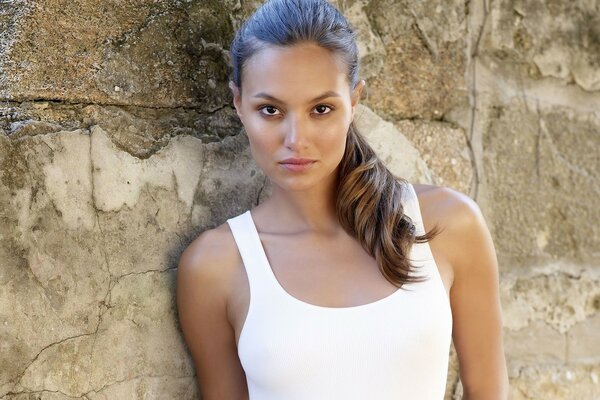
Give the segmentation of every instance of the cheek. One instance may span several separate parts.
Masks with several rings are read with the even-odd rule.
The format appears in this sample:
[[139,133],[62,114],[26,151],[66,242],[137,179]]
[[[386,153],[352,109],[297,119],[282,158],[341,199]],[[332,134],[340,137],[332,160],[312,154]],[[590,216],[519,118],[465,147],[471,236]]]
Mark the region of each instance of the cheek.
[[268,161],[275,153],[280,145],[277,133],[273,131],[273,129],[260,121],[246,121],[244,127],[247,134],[252,155],[257,162],[262,167],[266,167],[265,163],[269,164]]
[[347,133],[349,126],[342,122],[337,121],[322,127],[320,130],[321,131],[319,137],[321,146],[326,146],[332,149],[338,149],[341,145],[342,151],[345,144]]
[[246,130],[252,152],[256,159],[263,158],[267,157],[275,152],[278,146],[275,135],[269,135],[269,132],[262,130],[254,131],[250,131]]
[[244,120],[242,121],[246,132],[250,140],[256,142],[263,141],[267,138],[271,137],[273,135],[269,135],[270,127],[265,122],[262,117],[255,115],[251,109],[250,111],[246,111]]

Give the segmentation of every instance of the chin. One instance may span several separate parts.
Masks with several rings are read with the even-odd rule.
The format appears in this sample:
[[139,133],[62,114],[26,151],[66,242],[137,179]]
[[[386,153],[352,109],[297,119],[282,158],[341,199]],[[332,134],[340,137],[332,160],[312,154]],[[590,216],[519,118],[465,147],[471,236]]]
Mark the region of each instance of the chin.
[[273,186],[276,186],[282,190],[292,192],[302,192],[311,190],[317,187],[330,184],[333,180],[331,178],[336,171],[331,171],[331,173],[324,175],[320,173],[300,174],[296,175],[290,174],[282,174],[279,172],[269,177]]
[[315,187],[318,183],[313,180],[304,179],[306,180],[296,178],[292,179],[282,179],[280,178],[275,180],[271,179],[272,184],[281,190],[288,192],[302,192],[307,191]]

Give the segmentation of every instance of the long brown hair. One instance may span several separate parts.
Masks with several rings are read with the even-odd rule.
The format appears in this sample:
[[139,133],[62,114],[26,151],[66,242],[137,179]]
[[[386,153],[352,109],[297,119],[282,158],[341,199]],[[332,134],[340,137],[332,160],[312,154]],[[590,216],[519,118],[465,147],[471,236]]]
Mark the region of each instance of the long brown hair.
[[439,232],[437,227],[423,235],[416,235],[416,228],[411,218],[405,214],[402,199],[409,183],[404,179],[393,175],[363,137],[359,133],[353,121],[349,128],[344,155],[339,167],[338,184],[336,204],[337,216],[344,229],[359,240],[364,249],[375,258],[381,272],[388,281],[401,287],[405,283],[422,281],[424,277],[414,275],[415,268],[408,257],[413,242],[422,243],[432,239]]
[[[381,272],[389,282],[399,287],[407,283],[423,281],[425,277],[415,275],[416,269],[409,258],[410,250],[413,244],[429,241],[438,233],[437,227],[423,235],[417,235],[414,223],[405,213],[401,200],[408,183],[405,179],[394,176],[379,158],[358,131],[352,121],[349,128],[344,155],[339,167],[336,206],[338,219],[345,230],[359,241],[365,250],[375,258]],[[347,68],[347,78],[351,88],[355,88],[359,81],[358,51],[355,32],[341,12],[324,0],[269,0],[260,7],[255,12],[237,31],[231,45],[232,81],[241,90],[241,77],[243,69],[250,57],[268,45],[289,46],[302,42],[313,42],[339,56]]]

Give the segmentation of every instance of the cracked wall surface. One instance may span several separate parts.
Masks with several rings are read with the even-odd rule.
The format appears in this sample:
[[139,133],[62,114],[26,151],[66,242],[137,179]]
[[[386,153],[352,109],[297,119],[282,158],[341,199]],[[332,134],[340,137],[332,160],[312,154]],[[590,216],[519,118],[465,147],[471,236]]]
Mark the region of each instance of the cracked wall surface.
[[[180,333],[174,300],[178,256],[198,234],[259,203],[270,193],[269,183],[253,161],[243,129],[232,106],[227,84],[229,64],[228,46],[234,32],[260,1],[130,0],[111,2],[51,0],[8,0],[0,4],[0,400],[199,398],[193,364]],[[334,0],[358,30],[362,77],[367,81],[366,96],[356,115],[357,126],[392,171],[412,181],[448,186],[474,197],[483,211],[498,253],[505,344],[512,399],[596,399],[600,390],[600,212],[600,3],[594,1],[567,2],[522,0],[469,1],[415,0]],[[459,399],[462,393],[456,353],[452,347],[446,399]]]

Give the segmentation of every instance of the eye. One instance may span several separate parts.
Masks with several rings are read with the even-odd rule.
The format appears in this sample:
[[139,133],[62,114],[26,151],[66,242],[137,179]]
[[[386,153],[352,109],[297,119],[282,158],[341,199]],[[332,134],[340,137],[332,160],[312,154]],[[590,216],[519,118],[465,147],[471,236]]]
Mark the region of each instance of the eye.
[[[274,116],[279,115],[274,113],[274,112],[278,111],[276,107],[269,105],[264,105],[259,108],[260,113],[266,116]],[[267,113],[263,112],[263,110],[267,110]]]
[[[333,108],[329,106],[324,104],[320,104],[315,107],[315,110],[318,110],[317,115],[324,115],[329,114],[332,110],[333,112]],[[327,109],[331,110],[327,112],[323,112],[327,110],[325,109]]]

